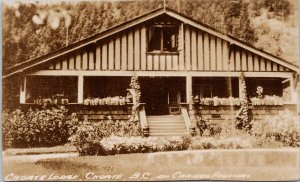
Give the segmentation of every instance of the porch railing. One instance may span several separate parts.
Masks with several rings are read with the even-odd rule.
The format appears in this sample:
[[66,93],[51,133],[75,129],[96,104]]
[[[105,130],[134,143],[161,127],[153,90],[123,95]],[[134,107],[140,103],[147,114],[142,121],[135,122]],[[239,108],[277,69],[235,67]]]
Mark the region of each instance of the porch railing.
[[181,113],[183,117],[186,128],[188,133],[192,135],[196,134],[195,133],[195,126],[192,125],[188,112],[186,106],[185,106],[181,104]]
[[149,127],[147,123],[145,108],[145,104],[140,104],[139,116],[140,120],[141,127],[143,135],[147,137],[149,136]]

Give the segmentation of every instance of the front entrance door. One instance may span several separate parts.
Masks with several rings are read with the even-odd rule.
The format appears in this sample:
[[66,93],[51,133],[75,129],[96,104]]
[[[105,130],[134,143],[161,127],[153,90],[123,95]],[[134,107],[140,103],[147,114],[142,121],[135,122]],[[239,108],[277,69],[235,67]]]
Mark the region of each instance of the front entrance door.
[[141,102],[146,103],[146,107],[145,107],[147,116],[148,115],[167,115],[169,114],[168,107],[168,95],[167,91],[168,91],[167,85],[165,82],[164,78],[140,78],[141,86]]

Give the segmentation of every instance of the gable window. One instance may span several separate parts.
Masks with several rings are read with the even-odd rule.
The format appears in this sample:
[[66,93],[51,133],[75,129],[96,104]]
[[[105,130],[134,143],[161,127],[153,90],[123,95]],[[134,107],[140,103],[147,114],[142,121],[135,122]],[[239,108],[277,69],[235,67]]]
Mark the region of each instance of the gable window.
[[153,26],[149,29],[148,38],[148,52],[177,52],[178,50],[178,26],[165,26],[159,25],[161,26]]

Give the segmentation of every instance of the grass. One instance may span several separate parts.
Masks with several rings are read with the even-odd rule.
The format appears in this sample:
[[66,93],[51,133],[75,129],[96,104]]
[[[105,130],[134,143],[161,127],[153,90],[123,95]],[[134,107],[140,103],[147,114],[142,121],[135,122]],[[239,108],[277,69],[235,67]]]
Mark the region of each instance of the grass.
[[[165,179],[172,180],[191,180],[213,178],[219,180],[233,179],[238,180],[292,180],[299,179],[299,173],[297,167],[283,167],[279,165],[273,166],[243,166],[213,165],[213,162],[211,165],[192,162],[195,160],[188,155],[184,156],[184,160],[178,160],[171,158],[167,155],[163,158],[151,162],[151,156],[154,154],[121,154],[123,155],[107,156],[96,156],[76,157],[45,159],[40,160],[34,163],[21,163],[17,161],[8,161],[4,159],[4,177],[11,173],[22,176],[23,175],[45,175],[50,176],[54,174],[58,176],[67,175],[78,175],[75,180],[91,180],[87,177],[99,176],[95,180],[113,180],[113,175],[121,175],[121,180],[161,180]],[[246,174],[250,178],[246,178],[237,176],[233,177],[227,176],[231,174]],[[184,177],[178,174],[186,174]]]
[[8,155],[27,155],[44,154],[61,153],[77,152],[75,147],[69,144],[67,144],[65,145],[52,147],[48,147],[30,148],[13,148],[5,150],[5,154]]

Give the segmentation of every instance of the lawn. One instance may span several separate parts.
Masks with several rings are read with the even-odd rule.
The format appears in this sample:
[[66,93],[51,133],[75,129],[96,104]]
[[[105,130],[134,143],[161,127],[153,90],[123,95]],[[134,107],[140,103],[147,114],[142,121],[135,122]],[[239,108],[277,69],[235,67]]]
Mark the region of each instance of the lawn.
[[10,155],[26,155],[43,154],[61,153],[64,153],[77,152],[76,147],[71,145],[72,144],[66,144],[64,145],[51,147],[47,147],[31,148],[13,148],[5,150],[5,154]]
[[[41,180],[41,175],[45,175],[43,179],[50,180],[66,179],[77,180],[138,180],[188,180],[205,179],[228,180],[294,180],[299,179],[299,164],[288,162],[293,160],[295,155],[291,153],[285,154],[284,152],[280,154],[289,156],[286,161],[273,161],[268,158],[263,163],[255,161],[251,163],[248,159],[244,159],[245,163],[241,162],[248,154],[240,157],[234,158],[236,152],[243,153],[243,150],[234,150],[226,150],[220,152],[219,150],[208,150],[204,151],[191,151],[171,152],[144,154],[127,154],[111,156],[101,156],[71,157],[61,158],[43,159],[33,162],[23,162],[8,160],[9,157],[4,156],[4,177],[8,178],[24,176],[23,178],[28,180],[29,176],[33,176],[40,175],[36,178]],[[227,156],[229,160],[223,162],[222,158]],[[264,160],[266,153],[261,159]]]

